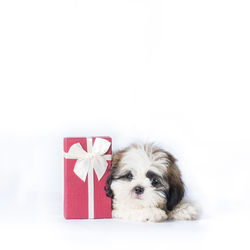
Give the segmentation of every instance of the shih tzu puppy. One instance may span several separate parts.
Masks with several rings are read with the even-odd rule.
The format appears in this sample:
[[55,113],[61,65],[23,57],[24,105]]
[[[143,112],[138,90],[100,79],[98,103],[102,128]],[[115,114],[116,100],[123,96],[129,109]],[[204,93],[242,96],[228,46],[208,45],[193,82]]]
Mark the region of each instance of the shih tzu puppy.
[[113,155],[112,161],[112,165],[105,189],[108,197],[112,198],[112,217],[130,220],[141,221],[160,222],[166,220],[192,220],[197,219],[199,211],[197,207],[188,202],[183,199],[184,193],[184,186],[179,168],[177,167],[175,158],[168,152],[151,144],[139,145],[141,144],[134,144],[120,151]]

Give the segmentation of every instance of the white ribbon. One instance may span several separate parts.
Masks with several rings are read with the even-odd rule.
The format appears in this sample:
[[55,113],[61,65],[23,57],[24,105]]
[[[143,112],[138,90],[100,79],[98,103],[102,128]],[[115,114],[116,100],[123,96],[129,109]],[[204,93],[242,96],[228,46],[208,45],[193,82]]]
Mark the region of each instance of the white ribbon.
[[74,167],[74,172],[79,178],[85,182],[88,174],[88,192],[89,214],[89,218],[94,218],[94,176],[93,171],[95,170],[98,180],[99,181],[103,176],[106,171],[108,164],[107,160],[111,160],[111,155],[106,155],[106,151],[107,152],[111,144],[109,141],[101,138],[96,138],[93,146],[92,143],[92,138],[87,138],[87,152],[83,149],[80,143],[73,144],[69,149],[68,153],[64,153],[64,157],[68,159],[77,159],[76,163]]

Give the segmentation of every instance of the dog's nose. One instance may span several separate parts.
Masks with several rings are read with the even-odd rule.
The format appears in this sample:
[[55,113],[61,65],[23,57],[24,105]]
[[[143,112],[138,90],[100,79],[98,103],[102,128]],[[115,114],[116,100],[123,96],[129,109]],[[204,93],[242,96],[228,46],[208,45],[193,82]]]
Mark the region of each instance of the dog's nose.
[[134,189],[135,193],[138,195],[142,194],[144,192],[144,188],[140,186],[136,186]]

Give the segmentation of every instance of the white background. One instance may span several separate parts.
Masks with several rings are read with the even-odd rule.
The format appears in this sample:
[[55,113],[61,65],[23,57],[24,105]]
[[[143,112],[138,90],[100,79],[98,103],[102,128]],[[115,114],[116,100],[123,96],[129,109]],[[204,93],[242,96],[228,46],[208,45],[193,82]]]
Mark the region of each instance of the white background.
[[[250,136],[249,98],[250,70],[250,2],[240,0],[178,1],[116,0],[112,1],[48,0],[13,1],[0,0],[0,157],[0,249],[24,248],[29,249],[118,249],[183,249],[249,249],[249,240],[250,204],[249,200]],[[175,155],[183,174],[188,196],[202,207],[202,218],[196,222],[177,222],[154,224],[127,223],[115,220],[82,220],[66,221],[62,215],[63,168],[62,163],[62,138],[66,136],[86,136],[107,135],[113,137],[113,149],[117,150],[133,142],[148,142],[155,141]]]

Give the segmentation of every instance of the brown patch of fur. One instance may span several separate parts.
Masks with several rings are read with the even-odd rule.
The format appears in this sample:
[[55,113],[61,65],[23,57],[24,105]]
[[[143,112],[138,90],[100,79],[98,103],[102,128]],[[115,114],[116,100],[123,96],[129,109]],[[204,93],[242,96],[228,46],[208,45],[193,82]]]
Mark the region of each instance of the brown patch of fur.
[[119,168],[121,159],[122,159],[124,154],[129,150],[129,147],[128,147],[124,149],[119,151],[112,156],[112,165],[111,170],[114,170],[115,168],[115,170]]
[[156,155],[160,153],[161,153],[166,156],[161,156],[157,157],[157,156],[155,158],[156,161],[161,159],[166,158],[170,161],[172,162],[170,163],[175,163],[176,161],[176,160],[173,155],[166,151],[160,148],[156,147],[154,147],[152,151],[152,154],[155,155]]

